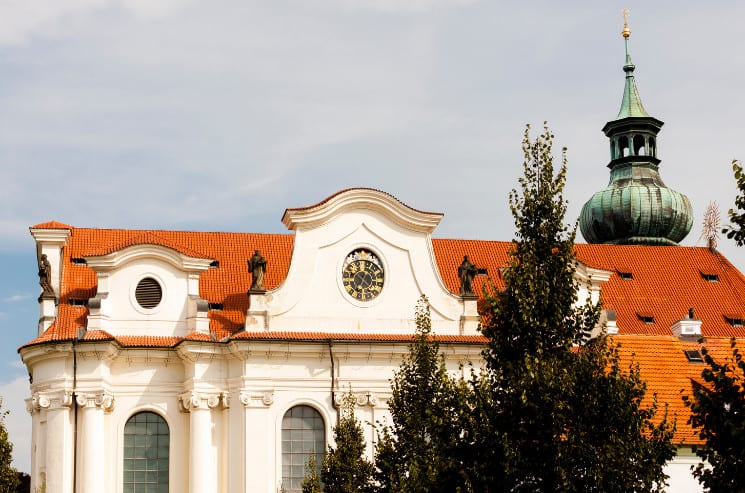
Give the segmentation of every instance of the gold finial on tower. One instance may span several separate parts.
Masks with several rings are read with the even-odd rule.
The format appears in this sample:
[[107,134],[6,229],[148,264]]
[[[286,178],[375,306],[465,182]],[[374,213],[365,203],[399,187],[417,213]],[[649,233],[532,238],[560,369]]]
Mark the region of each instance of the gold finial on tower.
[[624,24],[622,32],[622,36],[625,38],[629,38],[630,34],[631,34],[631,30],[629,29],[627,20],[628,18],[629,12],[628,8],[624,8],[622,12],[622,13],[624,20]]

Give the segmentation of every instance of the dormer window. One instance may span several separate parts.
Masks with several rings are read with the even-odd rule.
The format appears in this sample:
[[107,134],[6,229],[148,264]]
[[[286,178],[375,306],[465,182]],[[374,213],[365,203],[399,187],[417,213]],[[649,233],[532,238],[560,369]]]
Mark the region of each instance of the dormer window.
[[623,280],[633,280],[633,274],[630,272],[626,272],[618,271],[618,273],[619,277]]
[[745,325],[744,321],[742,317],[733,317],[725,316],[725,318],[728,324],[729,324],[733,327],[741,327],[745,326]]
[[151,277],[144,277],[138,284],[135,291],[135,298],[138,304],[143,308],[148,309],[152,309],[158,306],[162,299],[162,289],[158,281]]
[[701,272],[701,276],[705,281],[715,283],[715,282],[719,282],[719,277],[717,274],[711,273],[707,273]]
[[637,314],[638,317],[642,322],[646,324],[651,325],[655,323],[654,316],[645,314]]
[[687,358],[690,363],[701,363],[705,362],[699,350],[695,349],[691,350],[684,350],[684,352]]

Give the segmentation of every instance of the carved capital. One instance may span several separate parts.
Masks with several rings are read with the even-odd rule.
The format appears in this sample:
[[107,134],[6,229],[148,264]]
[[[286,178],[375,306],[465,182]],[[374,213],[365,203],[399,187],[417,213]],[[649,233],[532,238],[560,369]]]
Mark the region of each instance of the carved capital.
[[27,410],[31,413],[37,412],[43,410],[52,410],[65,408],[69,408],[72,404],[73,399],[71,390],[63,390],[51,392],[47,391],[41,392],[34,392],[31,398],[26,399],[26,404]]
[[229,408],[229,398],[228,393],[187,391],[179,396],[179,406],[182,412],[189,412],[200,409],[214,409],[216,408],[225,409]]
[[[350,394],[356,406],[362,407],[367,406],[375,407],[381,403],[381,399],[375,392],[368,391]],[[334,406],[339,407],[343,406],[346,397],[350,395],[348,392],[337,392],[339,391],[333,393]]]
[[107,412],[113,411],[114,401],[114,396],[106,392],[102,392],[98,393],[83,393],[76,395],[76,401],[78,406],[85,408],[100,408]]
[[240,393],[239,400],[246,408],[258,408],[272,406],[274,399],[274,390],[259,390],[251,391],[245,390]]

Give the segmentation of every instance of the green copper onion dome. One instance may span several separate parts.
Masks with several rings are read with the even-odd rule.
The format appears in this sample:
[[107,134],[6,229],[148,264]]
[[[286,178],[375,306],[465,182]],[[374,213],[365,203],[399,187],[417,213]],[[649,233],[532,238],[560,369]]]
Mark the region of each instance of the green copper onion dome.
[[659,174],[658,167],[661,161],[656,156],[656,139],[663,122],[648,115],[642,104],[633,74],[635,68],[631,61],[628,48],[629,29],[625,22],[623,33],[626,45],[625,86],[621,108],[616,119],[607,123],[602,130],[610,140],[610,181],[607,188],[594,194],[583,206],[580,217],[580,229],[585,240],[589,243],[675,245],[686,237],[692,227],[693,213],[689,199],[684,195],[665,186]]

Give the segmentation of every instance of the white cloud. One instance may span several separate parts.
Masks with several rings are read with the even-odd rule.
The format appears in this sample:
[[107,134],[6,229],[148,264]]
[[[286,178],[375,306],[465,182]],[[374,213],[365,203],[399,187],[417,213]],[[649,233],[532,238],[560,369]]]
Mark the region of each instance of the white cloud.
[[0,384],[0,398],[2,398],[2,409],[10,412],[5,419],[5,424],[8,431],[10,441],[13,443],[13,464],[19,471],[30,472],[31,445],[31,419],[26,409],[25,400],[29,395],[29,386],[28,377],[20,376],[10,381]]
[[153,19],[166,16],[190,1],[188,0],[1,0],[0,5],[0,45],[10,45],[26,43],[36,36],[68,37],[73,35],[80,25],[89,21],[93,15],[106,9],[121,8],[141,19]]
[[351,10],[366,10],[380,12],[390,14],[412,14],[425,12],[440,8],[451,6],[458,6],[473,3],[479,0],[336,0],[344,7]]
[[26,300],[32,298],[32,295],[31,295],[27,293],[18,293],[5,297],[2,301],[5,303],[14,303]]

